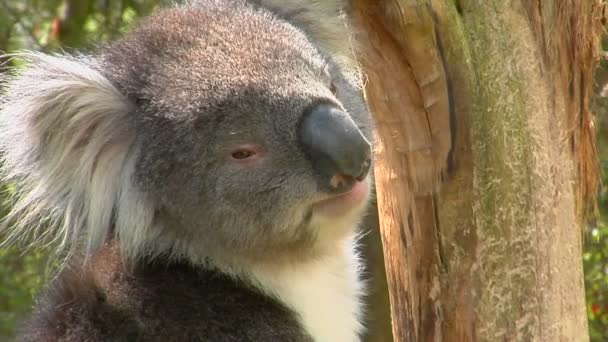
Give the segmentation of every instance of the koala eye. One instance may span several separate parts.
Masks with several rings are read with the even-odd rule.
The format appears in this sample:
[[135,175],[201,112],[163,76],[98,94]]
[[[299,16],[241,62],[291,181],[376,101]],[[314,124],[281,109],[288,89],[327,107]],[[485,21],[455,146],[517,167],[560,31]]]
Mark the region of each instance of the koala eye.
[[255,155],[256,154],[254,151],[246,150],[239,150],[232,152],[232,154],[231,155],[233,159],[241,160],[242,159],[246,159]]
[[242,161],[248,161],[261,158],[263,154],[262,148],[259,146],[251,144],[245,144],[235,148],[230,152],[230,156],[233,161],[241,162]]

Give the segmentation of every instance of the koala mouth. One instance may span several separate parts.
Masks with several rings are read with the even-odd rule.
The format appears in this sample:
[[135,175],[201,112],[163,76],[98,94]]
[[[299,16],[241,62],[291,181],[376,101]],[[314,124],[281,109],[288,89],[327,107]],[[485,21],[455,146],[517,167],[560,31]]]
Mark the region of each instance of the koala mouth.
[[356,181],[350,190],[320,201],[315,203],[313,206],[313,212],[326,217],[339,217],[350,213],[354,210],[361,208],[366,201],[369,195],[370,189],[367,181],[364,179],[360,181]]

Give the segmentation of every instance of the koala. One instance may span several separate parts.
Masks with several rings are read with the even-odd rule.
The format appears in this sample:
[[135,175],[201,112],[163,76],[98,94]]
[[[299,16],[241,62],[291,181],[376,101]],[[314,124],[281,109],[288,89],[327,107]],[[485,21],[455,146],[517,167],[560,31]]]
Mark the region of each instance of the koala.
[[21,341],[358,341],[363,328],[361,301],[363,289],[356,247],[359,226],[372,192],[372,123],[362,95],[361,78],[353,54],[352,40],[342,1],[200,0],[157,11],[120,39],[102,46],[90,55],[45,54],[25,51],[12,55],[26,64],[3,76],[0,109],[0,145],[4,181],[15,185],[13,207],[5,219],[4,231],[10,243],[21,240],[51,243],[66,262],[35,305],[32,316],[20,331]]

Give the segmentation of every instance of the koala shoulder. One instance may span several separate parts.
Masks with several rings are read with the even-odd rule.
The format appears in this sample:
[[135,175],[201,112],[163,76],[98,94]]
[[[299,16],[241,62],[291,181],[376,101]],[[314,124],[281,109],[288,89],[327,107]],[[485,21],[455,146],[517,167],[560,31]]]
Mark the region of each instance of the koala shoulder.
[[79,265],[65,268],[50,286],[38,304],[33,319],[23,326],[19,341],[207,341],[211,335],[214,341],[280,341],[309,342],[313,340],[304,332],[293,313],[275,300],[232,278],[213,271],[201,271],[185,264],[157,265],[146,265],[127,271],[122,264],[116,246],[108,244],[98,253],[93,264],[83,272]]

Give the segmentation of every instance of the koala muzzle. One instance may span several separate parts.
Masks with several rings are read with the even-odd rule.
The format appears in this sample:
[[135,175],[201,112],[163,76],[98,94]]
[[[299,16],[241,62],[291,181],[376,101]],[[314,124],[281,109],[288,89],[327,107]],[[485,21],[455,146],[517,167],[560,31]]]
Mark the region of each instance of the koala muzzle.
[[321,104],[310,109],[305,115],[298,132],[300,142],[311,161],[316,172],[321,178],[322,188],[328,188],[332,191],[338,191],[342,192],[350,190],[356,181],[362,181],[367,175],[371,166],[371,145],[347,113],[334,106],[327,104]]

